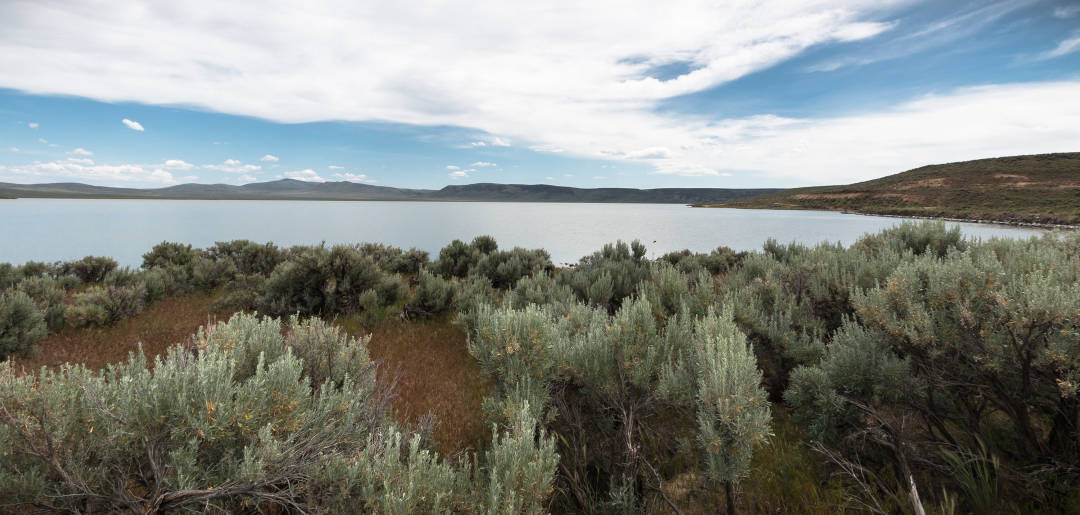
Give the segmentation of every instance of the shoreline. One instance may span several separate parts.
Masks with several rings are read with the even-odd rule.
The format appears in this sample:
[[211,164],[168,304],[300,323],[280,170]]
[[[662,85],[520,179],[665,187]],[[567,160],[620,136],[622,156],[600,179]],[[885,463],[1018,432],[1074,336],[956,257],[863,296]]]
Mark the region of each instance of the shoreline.
[[688,207],[701,208],[712,208],[758,210],[799,211],[810,211],[833,212],[845,214],[909,219],[914,220],[936,220],[961,223],[972,223],[1013,227],[1047,229],[1080,230],[1080,224],[1063,224],[986,219],[938,216],[921,216],[917,215],[854,211],[837,209],[762,207],[740,207],[709,204],[692,204]]
[[851,214],[867,216],[878,216],[896,218],[902,218],[916,220],[936,220],[961,223],[972,223],[1026,228],[1080,230],[1080,225],[1060,224],[1029,222],[1013,222],[985,219],[941,217],[904,215],[869,213],[850,211],[838,211],[845,214]]

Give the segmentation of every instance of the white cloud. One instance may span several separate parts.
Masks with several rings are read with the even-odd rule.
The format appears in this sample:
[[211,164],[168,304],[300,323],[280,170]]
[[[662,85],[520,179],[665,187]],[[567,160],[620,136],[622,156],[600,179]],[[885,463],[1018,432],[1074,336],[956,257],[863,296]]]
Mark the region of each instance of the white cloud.
[[[626,153],[649,147],[652,135],[692,140],[700,120],[653,109],[666,99],[709,89],[785,61],[816,45],[869,38],[890,28],[889,10],[911,0],[773,0],[759,3],[629,1],[616,3],[563,0],[525,5],[507,1],[469,10],[449,2],[437,4],[328,2],[299,10],[240,4],[224,8],[204,0],[140,11],[137,23],[123,4],[107,4],[91,9],[57,8],[42,3],[22,3],[13,15],[0,18],[0,86],[40,94],[71,94],[100,100],[195,106],[210,110],[286,122],[333,120],[381,120],[413,124],[467,127],[493,136],[476,138],[476,146],[499,147],[521,140],[549,152],[557,148],[576,155],[595,156],[597,146]],[[687,62],[691,71],[665,81],[647,75],[652,67]],[[32,36],[53,33],[58,25],[84,27],[60,40]]]
[[1056,8],[1053,12],[1053,16],[1060,19],[1066,19],[1075,16],[1080,13],[1080,5],[1073,5],[1069,6],[1061,6]]
[[332,165],[328,165],[327,168],[331,170],[341,170],[345,168],[342,166]]
[[445,168],[448,170],[459,170],[460,168],[459,166],[453,165],[447,165]]
[[221,165],[202,165],[202,168],[229,173],[234,173],[245,174],[262,169],[260,165],[244,164],[241,161],[233,159],[226,159]]
[[155,165],[125,164],[115,165],[101,164],[95,165],[89,159],[70,158],[66,161],[38,162],[29,165],[7,166],[0,165],[0,177],[29,182],[48,182],[73,180],[98,185],[149,186],[164,186],[178,183],[171,173]]
[[469,166],[477,168],[484,167],[490,167],[497,166],[497,164],[492,162],[477,161],[473,163]]
[[141,132],[145,130],[143,126],[139,123],[135,121],[129,119],[123,118],[122,123],[130,129],[136,131]]
[[[936,48],[947,48],[960,40],[971,36],[998,20],[1010,15],[1013,11],[1029,6],[1031,2],[1027,1],[1005,1],[970,3],[948,18],[932,20],[923,26],[896,36],[891,40],[864,53],[856,51],[854,55],[845,56],[828,60],[809,66],[806,71],[811,72],[827,72],[850,66],[860,66],[904,57]],[[889,28],[895,27],[898,23],[892,23]]]
[[39,123],[35,122],[30,122],[27,124],[29,128],[34,129],[38,128],[40,125]]
[[549,181],[553,181],[554,179],[554,177],[550,176],[545,177],[545,179]]
[[75,148],[75,149],[67,153],[70,154],[79,155],[83,155],[88,156],[93,155],[93,152],[87,150],[82,148]]
[[[478,10],[449,4],[327,2],[299,11],[238,4],[222,8],[205,0],[177,3],[169,9],[146,9],[134,24],[124,4],[103,4],[92,9],[57,9],[46,3],[24,3],[0,21],[0,87],[40,94],[67,94],[103,100],[191,106],[278,121],[371,120],[470,128],[472,145],[488,148],[507,144],[598,159],[621,160],[655,146],[669,149],[668,159],[644,158],[658,173],[692,175],[753,172],[806,184],[849,181],[883,175],[923,164],[1011,154],[1075,150],[1080,137],[1080,81],[996,85],[952,91],[838,118],[782,118],[768,115],[722,120],[656,109],[664,100],[713,88],[788,60],[818,45],[873,37],[894,26],[889,15],[908,1],[842,0],[739,2],[659,2],[631,0],[614,5],[602,2],[495,3]],[[998,2],[928,27],[907,41],[938,45],[1014,11],[1023,2]],[[647,76],[651,68],[685,62],[691,71],[666,81]],[[34,36],[55,33],[55,27],[85,27],[59,40]],[[139,42],[137,52],[122,42]]]
[[46,139],[42,138],[38,138],[38,142],[44,144],[48,144],[48,142]]
[[320,182],[318,183],[326,182],[326,180],[320,176],[313,169],[306,169],[302,170],[294,171],[283,173],[284,177],[291,179],[308,182]]
[[195,166],[182,160],[173,159],[165,160],[164,166],[165,168],[179,170],[189,170]]
[[265,162],[278,162],[279,158],[276,156],[269,154],[267,154],[260,158],[260,161]]
[[1080,50],[1080,34],[1074,34],[1073,36],[1060,42],[1057,47],[1040,55],[1040,59],[1050,59],[1060,57]]
[[13,146],[9,148],[10,153],[11,152],[20,152],[20,148],[16,147]]
[[453,179],[465,178],[468,177],[467,171],[459,170],[458,171],[454,171],[449,173],[448,176],[449,176]]
[[358,183],[363,182],[375,182],[368,178],[365,174],[341,173],[336,173],[331,176],[339,180]]
[[758,170],[770,176],[805,184],[837,184],[869,179],[929,164],[1011,155],[1074,151],[1080,138],[1080,82],[1002,85],[966,88],[939,95],[928,95],[884,111],[841,117],[817,119],[751,118],[707,125],[699,130],[698,144],[688,148],[678,161],[659,163],[658,172],[687,175],[720,175],[719,171]]
[[67,161],[72,163],[84,165],[94,165],[94,160],[87,158],[67,158]]
[[240,182],[245,183],[255,182],[257,179],[250,175],[245,174],[240,176],[236,179]]
[[650,147],[641,150],[630,152],[626,155],[627,158],[632,159],[668,159],[672,157],[671,151],[665,147]]
[[496,147],[510,147],[511,143],[507,140],[503,138],[495,136],[487,136],[482,140],[474,141],[469,143],[469,146],[474,147],[485,147],[489,146]]

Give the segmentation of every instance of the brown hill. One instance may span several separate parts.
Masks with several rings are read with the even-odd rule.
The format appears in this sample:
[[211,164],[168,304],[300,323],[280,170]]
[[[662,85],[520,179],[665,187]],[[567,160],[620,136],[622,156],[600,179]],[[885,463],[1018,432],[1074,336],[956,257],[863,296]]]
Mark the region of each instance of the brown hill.
[[741,199],[707,206],[742,208],[836,210],[860,213],[960,219],[1020,224],[1055,225],[1080,225],[1080,153],[1048,154],[1005,157],[926,166],[874,180],[848,185],[798,188],[760,197]]

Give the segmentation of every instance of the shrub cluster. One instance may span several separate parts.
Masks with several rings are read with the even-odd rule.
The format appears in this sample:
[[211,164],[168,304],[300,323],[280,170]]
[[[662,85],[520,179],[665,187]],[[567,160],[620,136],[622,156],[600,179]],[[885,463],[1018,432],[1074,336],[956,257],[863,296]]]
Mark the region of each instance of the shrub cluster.
[[97,375],[84,367],[67,365],[56,371],[43,370],[38,376],[19,376],[9,363],[0,363],[0,497],[10,507],[83,512],[152,512],[214,510],[227,512],[278,511],[338,513],[373,512],[540,512],[558,461],[551,441],[524,409],[504,431],[496,429],[488,451],[452,462],[423,447],[419,436],[392,425],[387,416],[389,394],[375,383],[375,366],[366,352],[366,339],[350,339],[322,321],[293,319],[283,337],[279,320],[238,314],[229,321],[200,330],[189,347],[175,346],[151,366],[141,352]]
[[508,251],[500,251],[496,242],[491,236],[478,236],[468,244],[456,239],[441,250],[439,257],[431,266],[433,272],[445,278],[479,276],[488,279],[495,288],[504,289],[510,288],[522,278],[541,272],[551,272],[555,269],[548,253],[541,249],[528,250],[518,247]]
[[615,314],[608,314],[608,305],[594,306],[575,300],[568,287],[542,275],[530,281],[522,280],[501,307],[480,305],[472,325],[468,347],[481,366],[496,382],[496,393],[485,401],[485,411],[493,421],[505,423],[509,415],[528,409],[556,438],[561,473],[556,477],[557,493],[552,505],[567,512],[615,511],[632,513],[649,507],[666,481],[690,475],[698,479],[688,485],[704,495],[726,485],[730,493],[747,474],[753,450],[769,436],[770,409],[752,349],[734,323],[730,309],[714,310],[715,303],[701,302],[702,297],[715,300],[711,276],[693,279],[669,266],[644,267],[647,279],[633,289],[641,293],[624,298]]
[[[554,270],[544,251],[501,250],[490,236],[450,243],[431,264],[424,253],[371,244],[280,248],[241,240],[217,244],[205,251],[163,242],[146,255],[144,271],[117,267],[100,258],[53,264],[0,265],[0,356],[28,351],[45,332],[79,324],[107,324],[138,312],[149,301],[195,289],[222,289],[220,304],[290,318],[284,333],[278,319],[242,315],[199,332],[188,349],[175,348],[151,368],[140,355],[99,375],[71,366],[28,379],[0,363],[0,497],[71,511],[202,509],[210,504],[223,510],[395,511],[633,512],[737,502],[756,449],[770,438],[771,413],[780,404],[822,460],[823,470],[843,478],[853,504],[873,511],[1070,512],[1080,505],[1080,235],[1053,234],[1027,240],[971,241],[940,223],[906,223],[862,238],[850,246],[767,243],[760,252],[670,253],[653,262],[639,242],[609,244],[568,269]],[[494,430],[488,449],[453,461],[436,455],[419,433],[392,424],[386,416],[387,393],[377,389],[366,338],[348,339],[322,319],[350,313],[382,314],[404,302],[406,314],[454,314],[469,334],[467,349],[495,386],[482,411]]]

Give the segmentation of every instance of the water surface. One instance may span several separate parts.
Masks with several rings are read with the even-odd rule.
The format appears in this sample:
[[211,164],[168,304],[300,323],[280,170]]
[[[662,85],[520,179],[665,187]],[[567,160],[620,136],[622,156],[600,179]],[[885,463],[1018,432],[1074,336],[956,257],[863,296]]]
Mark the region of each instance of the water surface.
[[[494,203],[154,200],[17,199],[0,201],[0,262],[72,260],[87,255],[111,256],[124,265],[140,265],[142,254],[161,241],[179,241],[203,248],[217,241],[245,239],[287,246],[298,244],[379,242],[401,247],[414,247],[436,253],[452,239],[468,240],[483,233],[494,236],[502,249],[517,246],[547,249],[556,264],[574,262],[610,241],[638,239],[645,243],[652,258],[673,250],[707,251],[723,245],[738,250],[758,250],[767,238],[813,244],[825,241],[852,244],[859,236],[898,224],[901,219],[817,211],[704,209],[668,204]],[[1042,230],[980,224],[949,223],[960,226],[966,235],[983,238],[995,236],[1024,237],[1040,234]]]

